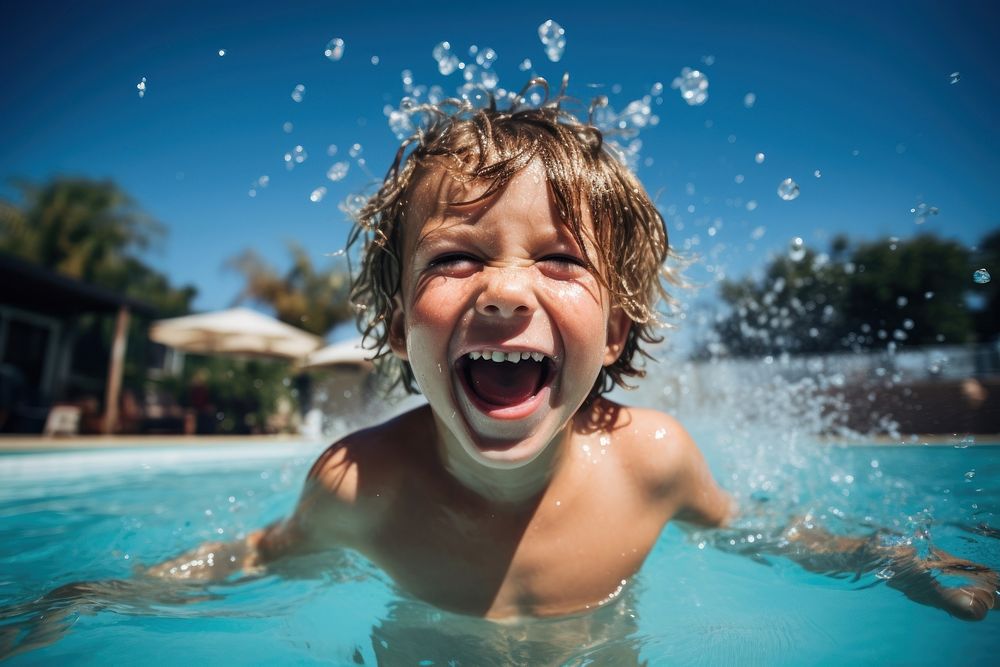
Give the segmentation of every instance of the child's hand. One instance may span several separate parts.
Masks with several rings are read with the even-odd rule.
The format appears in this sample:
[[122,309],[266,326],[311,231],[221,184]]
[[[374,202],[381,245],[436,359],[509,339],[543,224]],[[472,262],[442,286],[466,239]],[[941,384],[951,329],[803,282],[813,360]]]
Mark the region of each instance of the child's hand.
[[262,574],[265,569],[258,556],[257,547],[262,531],[255,531],[242,540],[231,542],[214,541],[205,543],[176,557],[148,568],[138,570],[137,574],[141,576],[213,582],[226,580],[231,574],[238,572],[251,576]]

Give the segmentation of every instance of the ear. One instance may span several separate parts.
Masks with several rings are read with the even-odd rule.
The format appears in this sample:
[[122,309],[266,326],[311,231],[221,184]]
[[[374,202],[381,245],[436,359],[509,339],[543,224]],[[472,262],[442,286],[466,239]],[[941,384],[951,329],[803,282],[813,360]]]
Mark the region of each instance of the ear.
[[390,348],[397,358],[404,360],[408,359],[406,339],[405,315],[399,295],[393,298],[393,309],[389,319],[388,333],[389,335],[388,340]]
[[624,345],[633,323],[626,313],[619,306],[613,306],[609,315],[606,336],[606,344],[603,365],[608,366],[616,362],[624,350]]

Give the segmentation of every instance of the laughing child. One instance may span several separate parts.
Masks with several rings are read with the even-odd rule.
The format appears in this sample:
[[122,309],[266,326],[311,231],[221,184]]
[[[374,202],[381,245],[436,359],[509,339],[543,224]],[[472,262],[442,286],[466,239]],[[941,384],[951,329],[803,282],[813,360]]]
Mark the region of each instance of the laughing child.
[[[441,608],[492,619],[570,614],[606,604],[636,574],[669,520],[720,527],[735,513],[733,503],[714,481],[699,450],[679,423],[663,412],[625,407],[604,398],[607,391],[643,374],[639,359],[658,338],[657,302],[666,296],[668,242],[664,221],[637,178],[608,150],[600,131],[551,103],[535,108],[515,105],[510,110],[424,107],[429,122],[402,145],[379,191],[360,212],[351,242],[364,245],[362,263],[351,293],[378,366],[412,392],[422,392],[428,404],[336,442],[313,464],[293,515],[232,543],[210,543],[141,572],[132,587],[137,591],[157,580],[223,581],[233,574],[278,570],[293,557],[345,547],[358,551],[387,572],[402,589]],[[870,569],[888,561],[901,574],[889,583],[914,599],[964,618],[983,618],[995,601],[996,573],[940,552],[922,560],[911,547],[883,546],[877,534],[869,538],[836,537],[805,520],[786,528],[786,555],[815,570]],[[113,598],[126,582],[95,582],[66,585],[41,600]],[[973,574],[968,587],[943,588],[932,572]]]

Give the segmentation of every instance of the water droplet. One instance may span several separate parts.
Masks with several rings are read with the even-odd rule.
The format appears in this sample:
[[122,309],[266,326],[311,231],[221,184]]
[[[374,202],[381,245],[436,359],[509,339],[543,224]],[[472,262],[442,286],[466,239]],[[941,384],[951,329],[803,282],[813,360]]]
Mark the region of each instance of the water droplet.
[[758,204],[756,200],[751,200],[746,203],[746,210],[749,211],[754,211],[758,206]]
[[218,55],[219,57],[223,57],[225,56],[227,52],[226,49],[219,49],[218,51]]
[[989,272],[984,268],[980,268],[974,272],[973,277],[973,281],[978,284],[988,284],[991,280],[991,276]]
[[314,203],[320,202],[325,196],[327,192],[327,188],[325,186],[321,186],[313,190],[309,197],[310,201]]
[[406,92],[410,92],[413,84],[413,76],[412,71],[408,69],[404,69],[401,73],[401,78],[404,88]]
[[695,106],[704,104],[708,98],[708,89],[709,83],[707,78],[702,72],[685,67],[681,70],[681,75],[673,80],[671,87],[679,90],[684,100],[690,105]]
[[282,129],[284,133],[289,134],[293,131],[294,128],[293,123],[287,121],[282,124]]
[[528,71],[532,69],[532,61],[528,58],[526,58],[518,65],[518,69],[523,72]]
[[763,152],[759,152],[755,154],[754,159],[757,164],[762,164],[765,160],[765,155]]
[[790,201],[796,199],[800,193],[800,189],[797,183],[792,178],[786,178],[778,185],[777,193],[780,198],[786,201]]
[[887,567],[881,569],[876,573],[876,577],[882,580],[887,580],[892,578],[896,574],[893,570]]
[[975,478],[976,474],[975,470],[970,470],[964,473],[964,477],[969,480],[971,480]]
[[487,69],[491,67],[497,58],[497,54],[492,48],[486,47],[478,52],[475,56],[476,63],[480,66]]
[[269,175],[262,175],[257,179],[256,184],[261,188],[266,188],[269,184]]
[[921,202],[909,210],[914,217],[915,224],[922,224],[930,217],[937,215],[939,211],[938,207],[931,206],[923,202]]
[[329,180],[335,182],[342,180],[348,174],[349,168],[349,163],[345,161],[335,162],[327,171],[326,175]]
[[763,226],[757,226],[751,233],[751,238],[754,240],[759,240],[764,236],[766,232],[766,228]]
[[338,147],[334,144],[330,144],[327,149],[327,155],[332,157],[336,155],[338,151]]
[[800,237],[794,237],[790,243],[788,255],[791,260],[795,262],[801,261],[806,256],[806,250],[803,239]]
[[338,204],[338,208],[351,218],[355,220],[361,210],[367,202],[367,198],[365,196],[358,194],[349,194],[343,201]]
[[139,98],[143,98],[145,94],[147,81],[146,77],[142,77],[140,82],[136,86],[138,93]]
[[290,151],[285,153],[283,157],[287,169],[292,170],[296,164],[301,164],[307,159],[308,155],[303,146],[297,145]]
[[820,170],[818,169],[813,172],[814,177],[818,179],[821,178],[822,175]]
[[551,19],[548,19],[538,27],[538,33],[540,40],[545,48],[546,56],[553,62],[558,62],[561,58],[564,52],[566,44],[565,31],[560,25]]
[[450,43],[446,41],[438,43],[433,49],[432,54],[435,60],[438,64],[439,72],[446,76],[451,74],[459,67],[459,59],[452,53]]
[[297,84],[292,90],[291,97],[297,104],[303,100],[305,92],[305,86],[302,84]]
[[363,146],[359,143],[354,143],[349,149],[349,154],[351,158],[356,158],[361,155],[363,151]]
[[744,97],[743,102],[744,106],[748,109],[753,108],[756,102],[756,95],[752,92],[748,92]]
[[737,174],[734,178],[735,183],[740,184],[744,182],[745,178],[743,174]]
[[901,308],[905,307],[908,303],[908,301],[907,297],[903,296],[899,296],[896,300],[897,307]]
[[370,60],[371,64],[375,66],[379,65],[380,61],[380,60],[379,56],[375,55],[373,55]]
[[949,76],[950,84],[954,85],[958,83],[961,79],[961,75],[959,71],[953,71]]
[[415,128],[409,114],[399,110],[391,109],[388,115],[388,123],[390,130],[398,140],[402,140],[413,134]]
[[715,55],[706,55],[701,57],[701,62],[706,66],[712,66],[715,61]]
[[335,62],[340,60],[343,56],[345,45],[344,40],[338,37],[330,40],[326,46],[324,52],[324,56],[330,60]]

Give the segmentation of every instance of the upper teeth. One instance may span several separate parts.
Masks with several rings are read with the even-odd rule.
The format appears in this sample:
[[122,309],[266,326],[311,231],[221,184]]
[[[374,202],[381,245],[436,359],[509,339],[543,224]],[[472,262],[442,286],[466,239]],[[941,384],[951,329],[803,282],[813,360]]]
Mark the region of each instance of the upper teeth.
[[539,352],[513,352],[491,351],[484,351],[482,352],[469,352],[469,358],[473,360],[482,359],[497,362],[502,362],[506,361],[516,363],[522,360],[532,359],[537,362],[542,361],[546,356]]

